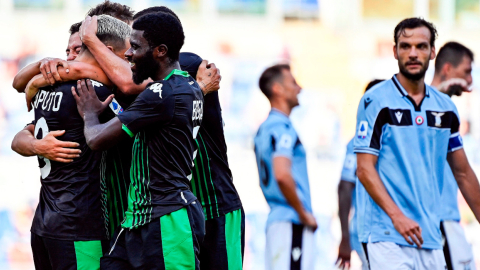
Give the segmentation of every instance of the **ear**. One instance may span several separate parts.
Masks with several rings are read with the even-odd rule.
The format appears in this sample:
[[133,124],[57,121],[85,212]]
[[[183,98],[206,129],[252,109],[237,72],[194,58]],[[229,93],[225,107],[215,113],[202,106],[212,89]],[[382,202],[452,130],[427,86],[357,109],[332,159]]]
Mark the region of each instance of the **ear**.
[[435,59],[436,55],[435,46],[432,46],[431,51],[430,60],[431,60]]
[[274,83],[273,81],[272,88],[272,93],[276,96],[282,95],[283,91],[283,87],[280,83],[275,81]]
[[112,46],[108,45],[106,46],[110,51],[114,52],[114,50]]
[[164,58],[166,55],[168,51],[168,49],[166,45],[162,44],[154,48],[153,53],[154,58]]
[[449,74],[450,70],[452,69],[452,67],[451,63],[447,62],[443,65],[443,66],[441,70],[441,74],[445,74],[443,75]]
[[394,44],[393,47],[394,58],[397,60],[398,60],[398,56],[396,48],[396,44]]

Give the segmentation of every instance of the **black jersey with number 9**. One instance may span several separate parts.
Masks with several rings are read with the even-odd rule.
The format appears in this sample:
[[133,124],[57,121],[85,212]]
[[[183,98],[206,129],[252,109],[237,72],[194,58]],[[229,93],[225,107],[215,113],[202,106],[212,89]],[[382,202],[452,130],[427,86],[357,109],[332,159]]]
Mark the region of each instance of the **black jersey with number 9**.
[[[34,218],[31,231],[37,235],[56,239],[81,241],[86,240],[98,240],[106,238],[105,224],[102,209],[100,181],[100,166],[102,152],[92,151],[86,143],[84,135],[84,122],[77,110],[76,102],[71,92],[71,87],[76,85],[76,81],[70,81],[43,88],[37,94],[32,102],[35,114],[35,130],[34,134],[37,139],[43,139],[50,131],[65,130],[65,134],[56,138],[62,141],[76,142],[80,144],[79,148],[82,152],[79,158],[74,158],[72,163],[63,163],[52,161],[40,156],[38,158],[41,175],[41,186],[39,202]],[[111,90],[102,84],[95,81],[91,81],[100,100],[104,100],[111,94]],[[112,111],[106,110],[101,116],[102,123],[115,116]]]

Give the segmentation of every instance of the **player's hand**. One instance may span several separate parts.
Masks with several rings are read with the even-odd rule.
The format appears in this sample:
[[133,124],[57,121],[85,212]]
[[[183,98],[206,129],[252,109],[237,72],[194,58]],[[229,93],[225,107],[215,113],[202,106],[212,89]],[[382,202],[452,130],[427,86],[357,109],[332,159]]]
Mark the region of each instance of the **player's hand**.
[[65,130],[60,130],[58,131],[52,131],[47,134],[44,138],[40,140],[36,140],[33,146],[34,152],[38,155],[42,156],[50,160],[66,163],[72,162],[74,158],[78,158],[81,153],[81,149],[71,149],[74,148],[79,147],[79,143],[73,142],[61,141],[55,138],[61,136],[65,133]]
[[450,96],[456,95],[459,96],[465,91],[466,92],[471,92],[471,91],[468,84],[465,79],[457,78],[453,78],[443,82],[439,85],[438,90]]
[[80,115],[84,118],[86,114],[93,114],[98,115],[106,109],[113,99],[114,95],[111,95],[103,102],[100,101],[97,96],[91,81],[87,79],[88,80],[77,80],[77,91],[75,91],[75,87],[71,88],[72,93],[76,101],[78,110]]
[[392,218],[392,222],[394,226],[394,227],[404,238],[408,243],[412,245],[416,244],[420,249],[423,243],[423,239],[421,233],[421,229],[417,222],[414,221],[410,219],[404,215],[402,215],[396,218]]
[[211,92],[218,91],[220,87],[220,83],[221,79],[220,70],[216,67],[214,63],[208,64],[208,60],[203,60],[198,69],[197,74],[196,80],[198,83],[204,95],[205,95]]
[[96,37],[98,26],[97,20],[97,16],[92,16],[94,17],[87,16],[82,23],[79,30],[79,36],[83,43],[88,42],[90,38],[95,37]]
[[68,62],[62,59],[56,58],[45,58],[39,61],[40,65],[39,64],[40,73],[42,74],[46,81],[47,81],[52,85],[56,83],[54,82],[61,81],[62,81],[62,79],[58,73],[57,67],[62,66],[66,69],[66,73],[69,73],[69,67]]
[[304,225],[311,228],[314,232],[316,230],[318,226],[314,216],[311,213],[305,212],[300,215],[299,215],[301,223]]
[[346,269],[344,270],[350,269],[351,249],[350,244],[348,239],[342,237],[342,239],[339,248],[339,252],[336,264],[336,269]]

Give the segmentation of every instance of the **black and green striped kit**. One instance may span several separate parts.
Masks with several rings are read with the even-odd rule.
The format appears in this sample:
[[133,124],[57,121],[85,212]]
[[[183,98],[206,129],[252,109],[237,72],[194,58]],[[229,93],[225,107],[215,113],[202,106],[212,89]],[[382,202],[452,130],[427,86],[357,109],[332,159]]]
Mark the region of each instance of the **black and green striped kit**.
[[174,70],[165,79],[151,83],[124,112],[117,116],[123,125],[123,129],[130,137],[134,137],[130,175],[130,185],[128,193],[128,203],[125,219],[121,226],[125,228],[134,228],[147,224],[154,219],[182,208],[188,205],[196,199],[189,187],[189,182],[193,161],[193,154],[196,147],[194,138],[200,125],[203,107],[203,96],[196,82],[184,71]]

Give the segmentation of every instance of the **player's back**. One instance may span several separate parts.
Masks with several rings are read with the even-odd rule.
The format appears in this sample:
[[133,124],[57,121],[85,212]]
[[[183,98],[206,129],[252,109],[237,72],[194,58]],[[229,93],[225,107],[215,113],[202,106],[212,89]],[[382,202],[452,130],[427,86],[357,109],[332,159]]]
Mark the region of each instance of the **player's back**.
[[[75,80],[40,89],[33,101],[33,105],[35,113],[35,138],[40,139],[46,136],[48,132],[58,130],[65,130],[65,134],[57,139],[64,141],[77,142],[82,153],[70,163],[63,163],[52,161],[42,157],[38,157],[41,174],[41,186],[39,205],[36,211],[31,231],[41,236],[70,240],[97,240],[106,237],[100,195],[100,172],[99,167],[102,153],[93,151],[88,147],[83,133],[84,123],[78,112],[75,100],[71,92],[71,87],[76,85]],[[111,92],[108,88],[97,82],[92,81],[96,92],[100,99],[104,100]],[[102,117],[113,117],[113,113],[107,111]]]
[[312,212],[311,205],[310,191],[307,170],[305,150],[288,117],[279,111],[274,109],[270,113],[267,119],[260,127],[255,138],[255,151],[260,179],[260,185],[271,210],[269,217],[268,223],[281,220],[287,220],[296,223],[300,223],[297,213],[293,209],[287,202],[280,189],[274,175],[273,168],[273,158],[279,156],[288,157],[291,161],[291,170],[292,176],[296,184],[297,195],[308,212]]

